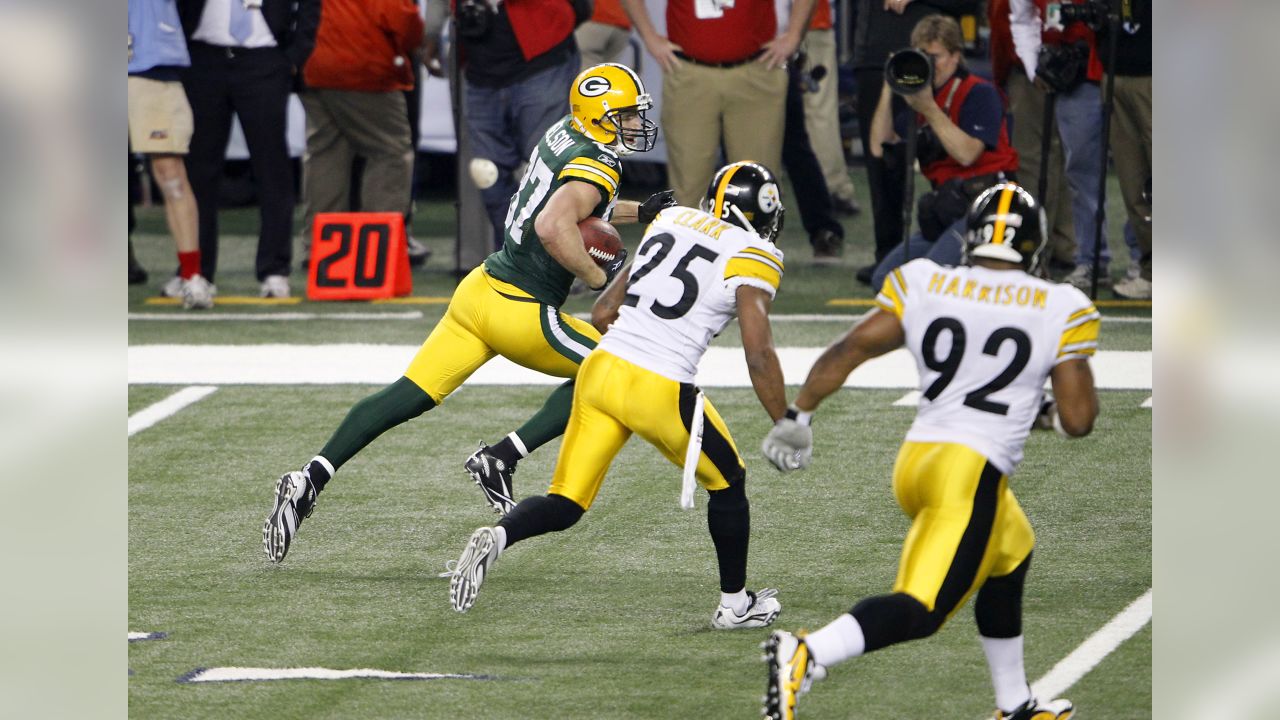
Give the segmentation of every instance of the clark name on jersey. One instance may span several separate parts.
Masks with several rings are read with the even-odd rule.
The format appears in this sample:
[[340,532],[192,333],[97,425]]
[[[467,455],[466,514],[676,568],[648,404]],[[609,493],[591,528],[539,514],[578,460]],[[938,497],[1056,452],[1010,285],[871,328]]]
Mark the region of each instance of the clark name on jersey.
[[612,324],[598,347],[647,370],[676,381],[693,383],[699,361],[711,341],[736,315],[736,288],[745,285],[759,288],[775,296],[784,271],[783,253],[762,237],[696,209],[678,206],[663,210],[648,228],[638,250],[618,319]]

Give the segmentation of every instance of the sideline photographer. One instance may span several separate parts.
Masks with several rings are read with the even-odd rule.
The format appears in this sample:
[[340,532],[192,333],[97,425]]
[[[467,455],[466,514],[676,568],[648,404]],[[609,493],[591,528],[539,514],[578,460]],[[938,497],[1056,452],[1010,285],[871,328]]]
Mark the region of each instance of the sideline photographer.
[[[886,64],[886,82],[870,128],[871,154],[888,162],[907,163],[900,139],[910,132],[917,132],[917,158],[923,173],[934,189],[920,198],[916,210],[920,231],[888,253],[873,272],[873,287],[881,287],[885,276],[909,257],[927,256],[941,264],[956,265],[960,260],[965,214],[971,201],[983,190],[1000,181],[1014,179],[1019,159],[1009,140],[1002,99],[993,84],[970,73],[964,65],[961,29],[955,19],[942,15],[930,15],[918,22],[911,35],[913,50],[899,51]],[[911,109],[891,117],[891,99],[896,91]],[[909,93],[911,87],[922,88]]]
[[[1031,80],[1040,88],[1056,95],[1056,120],[1065,153],[1065,174],[1072,191],[1072,215],[1076,241],[1075,269],[1062,280],[1088,291],[1091,285],[1101,172],[1103,113],[1100,83],[1103,73],[1093,28],[1105,21],[1106,6],[1094,0],[1055,2],[1048,0],[1010,0],[1010,21],[1015,51]],[[1109,266],[1110,258],[1104,217],[1100,244],[1099,286],[1110,286]]]
[[[544,131],[568,111],[565,92],[580,71],[580,58],[573,30],[592,16],[592,0],[450,0],[460,51],[465,89],[464,117],[473,155],[468,170],[481,195],[494,231],[494,249],[500,249],[508,203],[517,186],[515,169],[527,158]],[[429,2],[427,22],[428,37],[424,44],[425,62],[433,69],[443,24],[439,10],[432,12],[432,7],[443,3]]]

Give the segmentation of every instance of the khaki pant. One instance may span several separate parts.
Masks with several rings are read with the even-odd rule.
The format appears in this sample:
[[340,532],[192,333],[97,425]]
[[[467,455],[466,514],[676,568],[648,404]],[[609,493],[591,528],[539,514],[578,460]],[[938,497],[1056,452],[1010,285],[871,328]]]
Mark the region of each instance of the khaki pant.
[[1153,161],[1152,146],[1152,76],[1116,76],[1115,80],[1114,103],[1110,134],[1111,151],[1127,213],[1142,253],[1141,266],[1142,278],[1151,280],[1152,231],[1151,204],[1142,198],[1145,185],[1152,176]]
[[805,124],[812,148],[821,166],[830,194],[835,198],[853,201],[854,187],[846,164],[839,123],[837,50],[834,30],[814,30],[807,34],[805,42],[808,64],[805,70],[806,74],[819,66],[826,68],[826,75],[817,82],[817,92],[804,92]]
[[580,52],[583,70],[601,63],[617,62],[623,51],[627,49],[631,31],[612,25],[589,21],[576,28],[575,37]]
[[306,113],[307,144],[303,162],[302,192],[304,247],[309,243],[312,221],[316,213],[349,211],[350,186],[353,159],[357,156],[365,158],[360,195],[361,211],[406,213],[410,209],[413,154],[404,93],[397,91],[382,93],[313,89],[299,94]]
[[784,131],[787,71],[781,68],[767,69],[761,62],[753,61],[731,68],[713,68],[682,61],[677,69],[664,75],[661,129],[666,142],[669,175],[676,199],[682,205],[696,207],[720,164],[720,151],[722,142],[727,162],[750,160],[763,164],[776,174],[781,174],[781,152]]
[[177,81],[161,81],[131,75],[128,79],[128,123],[131,149],[135,152],[146,154],[168,154],[187,155],[193,132],[193,116],[182,83]]
[[[1011,141],[1019,156],[1018,176],[1020,184],[1034,195],[1038,193],[1042,165],[1041,150],[1046,94],[1034,86],[1022,72],[1015,72],[1010,75],[1007,85],[1011,113],[1014,119]],[[1049,177],[1046,198],[1035,198],[1044,206],[1048,222],[1049,235],[1044,257],[1060,265],[1073,266],[1076,258],[1076,243],[1072,217],[1072,191],[1064,176],[1063,148],[1054,123],[1048,166]]]

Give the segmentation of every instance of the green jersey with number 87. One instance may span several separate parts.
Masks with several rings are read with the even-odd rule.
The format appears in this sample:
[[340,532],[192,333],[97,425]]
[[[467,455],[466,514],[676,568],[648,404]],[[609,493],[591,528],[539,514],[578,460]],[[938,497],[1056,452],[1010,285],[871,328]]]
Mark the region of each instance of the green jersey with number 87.
[[566,182],[586,182],[598,187],[602,200],[592,211],[591,215],[609,220],[616,204],[621,165],[618,155],[612,149],[585,136],[572,126],[572,116],[566,116],[549,128],[530,155],[527,168],[510,202],[504,228],[504,247],[487,258],[484,265],[491,276],[520,287],[541,302],[555,306],[563,305],[575,276],[558,263],[546,250],[534,229],[534,222],[554,192]]

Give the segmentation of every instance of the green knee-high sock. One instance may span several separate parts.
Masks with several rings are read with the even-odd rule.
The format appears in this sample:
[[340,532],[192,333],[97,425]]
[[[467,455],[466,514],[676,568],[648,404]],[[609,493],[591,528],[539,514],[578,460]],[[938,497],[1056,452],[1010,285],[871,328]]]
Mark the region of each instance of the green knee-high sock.
[[572,406],[574,387],[574,380],[569,380],[551,393],[540,410],[515,432],[528,452],[531,453],[539,447],[562,435],[565,431]]
[[402,377],[394,383],[355,404],[320,452],[321,456],[328,460],[336,470],[377,437],[389,429],[420,415],[434,407],[435,403],[429,395],[406,377]]

